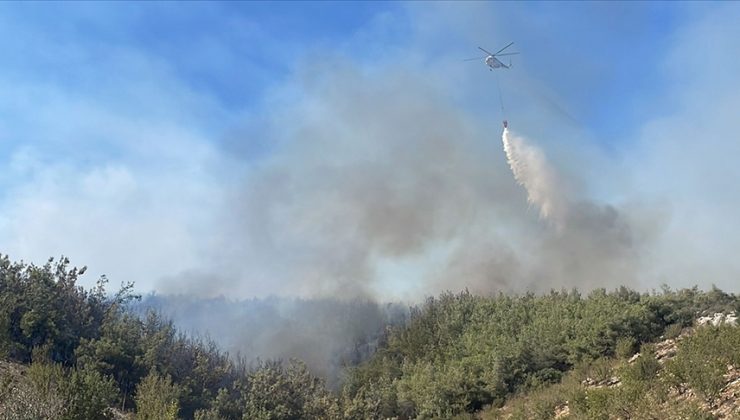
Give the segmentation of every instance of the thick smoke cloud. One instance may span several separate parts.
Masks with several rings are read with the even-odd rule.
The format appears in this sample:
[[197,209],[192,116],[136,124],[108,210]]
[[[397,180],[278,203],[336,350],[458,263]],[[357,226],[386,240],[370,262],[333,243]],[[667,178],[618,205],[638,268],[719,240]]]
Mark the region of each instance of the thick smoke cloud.
[[[635,243],[630,222],[613,207],[579,203],[564,193],[569,190],[548,165],[542,153],[530,147],[542,168],[548,168],[538,183],[536,200],[546,199],[539,211],[544,217],[557,217],[557,229],[541,221],[514,180],[489,128],[497,122],[473,118],[440,87],[414,73],[398,70],[369,74],[339,64],[336,69],[323,68],[320,79],[302,80],[303,97],[275,115],[269,129],[274,142],[272,154],[250,173],[233,209],[228,247],[235,255],[231,269],[236,281],[209,282],[211,294],[240,291],[244,293],[416,299],[445,290],[471,289],[478,292],[545,290],[576,285],[585,288],[633,283],[640,243]],[[197,276],[190,287],[181,276],[176,283],[179,291],[198,288],[203,279]]]
[[475,213],[480,194],[475,190],[492,188],[491,170],[486,168],[484,139],[474,134],[475,127],[457,110],[444,101],[433,87],[415,81],[412,74],[397,73],[378,79],[364,77],[348,68],[306,86],[306,100],[284,112],[271,128],[277,135],[278,145],[273,158],[264,162],[248,179],[235,218],[244,220],[239,235],[247,239],[245,253],[251,262],[266,269],[267,276],[276,276],[281,289],[271,291],[304,294],[362,294],[371,292],[377,261],[420,255],[438,241],[446,241],[458,235]]
[[[305,296],[310,300],[271,299],[240,302],[169,297],[149,298],[143,305],[159,309],[187,331],[206,332],[230,352],[248,358],[301,358],[313,371],[337,385],[344,365],[360,361],[372,352],[385,325],[402,319],[400,306],[381,306],[365,300],[341,300],[359,296],[382,300],[399,297],[414,300],[446,290],[468,289],[475,293],[543,291],[561,287],[587,289],[603,286],[634,285],[641,248],[653,235],[613,205],[599,205],[575,194],[541,149],[522,137],[503,138],[509,156],[502,153],[494,130],[486,129],[498,122],[472,119],[462,107],[455,106],[438,86],[411,73],[396,71],[372,77],[345,67],[326,78],[305,84],[305,99],[285,108],[268,127],[274,141],[271,157],[259,163],[235,195],[228,247],[232,251],[230,271],[234,280],[199,275],[174,277],[171,291],[208,295],[250,293]],[[249,269],[239,273],[239,264]]]

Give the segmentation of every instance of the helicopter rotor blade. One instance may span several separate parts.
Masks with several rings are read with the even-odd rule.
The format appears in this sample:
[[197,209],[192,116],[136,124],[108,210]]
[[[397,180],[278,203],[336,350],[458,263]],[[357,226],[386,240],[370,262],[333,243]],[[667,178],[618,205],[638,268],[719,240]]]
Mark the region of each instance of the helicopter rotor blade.
[[500,53],[515,43],[513,42],[511,42],[511,43],[502,48],[497,52],[495,54],[491,54],[495,56],[496,55]]
[[479,46],[478,48],[487,54],[492,56],[493,54]]
[[481,57],[478,57],[461,60],[465,62],[466,61],[480,60],[486,58],[485,56]]
[[514,55],[521,54],[518,52],[512,52],[510,53],[506,53],[498,54],[494,55],[497,57],[501,56]]

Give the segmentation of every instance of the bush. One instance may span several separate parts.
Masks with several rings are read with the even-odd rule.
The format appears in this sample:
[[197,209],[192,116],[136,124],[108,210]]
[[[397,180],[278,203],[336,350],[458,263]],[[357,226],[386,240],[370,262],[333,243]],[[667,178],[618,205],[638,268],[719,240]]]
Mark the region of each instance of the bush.
[[665,339],[674,339],[678,337],[681,333],[683,330],[683,325],[679,324],[672,324],[667,327],[666,328],[663,335]]
[[665,364],[670,383],[676,386],[687,385],[697,391],[708,400],[714,400],[719,394],[725,383],[724,375],[737,352],[733,339],[737,334],[737,327],[715,327],[707,326],[696,329],[694,334],[688,337],[679,344],[676,356]]
[[637,343],[633,337],[620,337],[616,342],[615,353],[617,357],[622,359],[626,359],[634,355]]
[[169,376],[163,377],[153,371],[139,383],[136,389],[135,399],[137,412],[135,417],[139,420],[176,420],[178,415],[179,407],[178,401],[179,395],[179,390],[177,386],[173,385]]
[[327,419],[333,419],[340,418],[340,414],[338,402],[326,389],[321,380],[311,375],[304,364],[294,359],[286,366],[279,362],[266,362],[248,376],[247,387],[241,395],[245,403],[243,420],[252,420]]
[[118,390],[114,382],[111,378],[103,376],[96,371],[87,369],[79,370],[71,370],[65,389],[67,409],[65,419],[72,420],[80,419],[93,420],[103,420],[113,418],[110,409],[117,396]]
[[0,402],[0,419],[17,420],[33,419],[52,420],[63,418],[65,414],[65,400],[63,392],[64,380],[64,369],[60,365],[38,363],[28,367],[25,376],[6,376],[3,381],[5,389]]
[[654,345],[643,345],[640,352],[641,356],[636,359],[632,364],[624,366],[620,371],[620,375],[625,382],[637,383],[653,381],[657,376],[658,371],[660,370],[661,366],[654,354],[655,350]]
[[194,420],[223,420],[216,409],[210,409],[206,410],[202,409],[196,411],[194,415]]
[[614,360],[605,358],[589,361],[585,361],[580,363],[573,368],[572,374],[578,379],[579,383],[589,378],[598,382],[606,380],[614,376]]
[[[398,407],[396,383],[392,380],[386,377],[382,377],[375,381],[368,381],[363,384],[356,390],[350,398],[346,387],[342,396],[343,402],[343,417],[349,419],[388,418],[392,417],[397,413],[402,412]],[[404,413],[410,415],[411,407],[407,407],[407,409]]]

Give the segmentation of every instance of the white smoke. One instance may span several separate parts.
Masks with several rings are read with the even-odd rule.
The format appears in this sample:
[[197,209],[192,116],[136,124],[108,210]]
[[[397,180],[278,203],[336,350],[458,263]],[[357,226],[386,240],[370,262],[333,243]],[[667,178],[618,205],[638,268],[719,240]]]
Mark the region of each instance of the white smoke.
[[516,181],[526,189],[529,203],[538,207],[541,218],[552,223],[559,229],[563,228],[567,214],[567,198],[565,189],[559,181],[557,174],[549,165],[543,152],[535,146],[528,144],[523,138],[510,135],[508,128],[505,128],[502,135],[502,140],[508,163]]
[[505,128],[501,136],[508,163],[517,183],[525,188],[528,202],[538,208],[540,217],[556,229],[545,229],[539,239],[539,247],[536,258],[528,262],[533,271],[532,278],[542,278],[557,279],[556,283],[587,289],[597,284],[605,285],[612,284],[631,285],[637,277],[637,269],[640,258],[640,249],[646,240],[634,234],[634,228],[638,226],[638,233],[647,231],[638,220],[631,219],[621,208],[596,203],[571,193],[567,183],[549,163],[543,151],[520,137],[514,136]]
[[[179,275],[160,283],[159,291],[217,296],[282,295],[308,297],[353,297],[415,300],[425,295],[466,288],[477,293],[539,291],[576,287],[583,290],[635,284],[639,256],[646,240],[643,226],[633,222],[635,212],[621,205],[602,205],[581,194],[542,150],[506,132],[504,140],[512,168],[529,193],[532,212],[527,212],[526,197],[513,179],[505,159],[496,159],[496,146],[485,140],[490,132],[487,124],[480,124],[464,109],[449,101],[435,81],[401,69],[367,76],[349,64],[317,72],[328,77],[300,80],[304,98],[280,109],[264,131],[276,142],[270,157],[254,165],[223,217],[218,270]],[[588,162],[570,154],[568,164],[584,165]]]

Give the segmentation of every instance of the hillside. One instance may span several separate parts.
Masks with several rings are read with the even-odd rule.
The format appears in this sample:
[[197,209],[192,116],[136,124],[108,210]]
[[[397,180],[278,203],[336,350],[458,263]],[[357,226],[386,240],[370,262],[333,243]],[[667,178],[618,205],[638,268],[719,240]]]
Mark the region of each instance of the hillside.
[[571,371],[560,383],[523,393],[511,399],[501,409],[488,409],[481,417],[485,419],[534,419],[567,418],[579,419],[608,418],[622,419],[637,418],[666,419],[680,418],[701,419],[736,419],[740,414],[740,375],[738,347],[740,343],[740,334],[735,315],[718,313],[711,317],[700,317],[693,327],[672,330],[676,337],[665,338],[656,343],[643,345],[641,351],[631,356],[626,351],[614,358],[600,359]]
[[[597,290],[584,297],[576,291],[553,292],[544,296],[536,295],[483,297],[466,293],[446,295],[433,299],[414,311],[407,326],[390,334],[386,343],[371,360],[354,370],[345,388],[346,413],[358,418],[466,418],[483,411],[489,416],[504,415],[496,407],[511,407],[512,402],[531,392],[539,392],[545,406],[537,416],[528,408],[520,418],[553,417],[557,408],[568,400],[560,390],[575,381],[581,387],[582,373],[599,372],[599,381],[612,378],[615,360],[628,357],[643,346],[647,355],[651,344],[694,324],[695,320],[706,314],[729,313],[737,308],[738,298],[715,289],[705,293],[695,289],[642,294],[622,288],[613,292]],[[723,370],[736,354],[737,330],[721,329],[722,333],[717,340],[727,345],[710,344],[716,353],[714,365],[701,364],[694,370],[689,369],[693,358],[688,363],[673,375],[674,382],[698,375],[704,380],[722,381]],[[649,373],[641,373],[639,369],[648,369],[651,357],[642,357],[628,371],[636,370],[639,380],[649,377]],[[608,418],[617,411],[594,412],[590,407],[582,418]],[[694,348],[685,357],[702,359],[714,353]],[[703,333],[687,343],[703,343],[707,340]]]
[[140,317],[132,308],[131,284],[112,294],[105,291],[106,278],[89,291],[76,284],[84,269],[70,268],[66,258],[39,266],[13,262],[4,256],[0,261],[0,388],[0,419],[107,419],[118,417],[145,419],[312,419],[549,418],[568,415],[574,418],[730,418],[737,409],[737,372],[740,329],[725,324],[698,326],[709,315],[738,313],[740,299],[715,288],[708,291],[689,289],[642,293],[623,288],[612,291],[598,289],[584,295],[574,290],[544,294],[478,296],[467,292],[443,294],[411,308],[405,324],[387,327],[377,340],[377,349],[366,361],[347,359],[337,390],[327,387],[324,378],[314,376],[301,360],[250,361],[225,353],[215,343],[181,334],[171,321],[152,311]]

